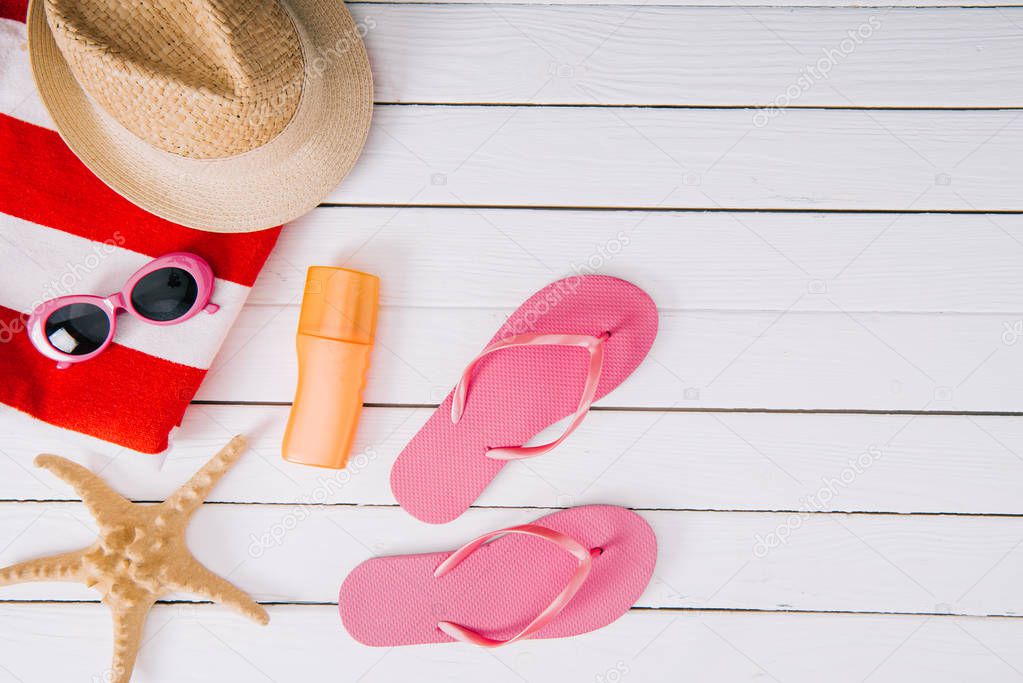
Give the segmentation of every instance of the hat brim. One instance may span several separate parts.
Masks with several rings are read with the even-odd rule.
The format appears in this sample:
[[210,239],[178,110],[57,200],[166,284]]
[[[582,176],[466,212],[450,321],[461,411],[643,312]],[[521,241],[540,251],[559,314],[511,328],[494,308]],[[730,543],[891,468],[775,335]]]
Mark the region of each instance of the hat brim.
[[352,169],[367,138],[373,107],[372,78],[369,61],[357,27],[341,0],[287,0],[281,3],[291,15],[298,30],[306,67],[301,98],[292,120],[280,134],[262,147],[224,159],[190,159],[160,150],[132,134],[91,100],[76,80],[53,37],[45,15],[44,0],[31,0],[28,15],[29,50],[34,78],[42,98],[62,138],[87,167],[115,191],[151,213],[184,226],[215,232],[249,232],[286,223],[316,206]]

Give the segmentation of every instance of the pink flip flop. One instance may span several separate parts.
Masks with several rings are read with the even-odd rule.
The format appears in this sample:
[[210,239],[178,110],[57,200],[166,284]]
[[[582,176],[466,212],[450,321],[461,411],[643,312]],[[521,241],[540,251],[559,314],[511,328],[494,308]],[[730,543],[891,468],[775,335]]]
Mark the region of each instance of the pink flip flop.
[[[658,316],[654,303],[644,291],[622,279],[588,274],[560,280],[535,293],[508,320],[486,348],[467,367],[455,388],[398,457],[391,472],[391,486],[398,503],[416,518],[431,524],[454,520],[471,505],[508,460],[536,457],[556,447],[581,423],[591,404],[621,384],[645,358],[657,334]],[[547,444],[527,447],[521,446],[542,430],[571,414],[573,418],[562,436]]]
[[657,541],[649,525],[633,511],[615,506],[592,505],[564,510],[543,517],[530,524],[506,528],[480,536],[456,551],[369,559],[354,569],[345,580],[339,592],[339,612],[345,628],[357,642],[372,646],[391,646],[460,641],[491,648],[528,638],[561,638],[589,632],[608,625],[628,611],[648,585],[657,559]]

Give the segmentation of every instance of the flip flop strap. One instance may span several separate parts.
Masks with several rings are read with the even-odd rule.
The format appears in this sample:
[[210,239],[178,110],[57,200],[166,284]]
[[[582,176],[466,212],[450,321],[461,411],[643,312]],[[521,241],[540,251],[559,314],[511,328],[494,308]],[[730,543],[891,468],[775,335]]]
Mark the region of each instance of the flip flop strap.
[[558,616],[579,590],[590,572],[593,556],[601,554],[599,549],[590,550],[571,537],[543,526],[527,524],[494,531],[483,535],[469,542],[447,557],[434,572],[435,579],[444,576],[485,543],[497,537],[507,534],[524,534],[551,541],[573,555],[579,561],[576,570],[566,586],[545,609],[516,635],[506,640],[496,640],[488,638],[466,627],[447,621],[438,621],[438,628],[455,640],[490,648],[508,644],[530,637]]
[[586,349],[591,355],[585,385],[576,410],[571,421],[561,436],[549,443],[533,446],[507,446],[487,449],[487,457],[502,460],[513,460],[533,457],[544,454],[556,447],[570,435],[584,419],[594,399],[600,379],[603,364],[604,348],[603,343],[611,335],[607,331],[599,336],[564,334],[527,334],[511,336],[493,343],[468,364],[455,389],[451,409],[452,422],[457,424],[464,412],[469,386],[474,370],[482,358],[493,352],[514,347],[544,345],[576,346]]

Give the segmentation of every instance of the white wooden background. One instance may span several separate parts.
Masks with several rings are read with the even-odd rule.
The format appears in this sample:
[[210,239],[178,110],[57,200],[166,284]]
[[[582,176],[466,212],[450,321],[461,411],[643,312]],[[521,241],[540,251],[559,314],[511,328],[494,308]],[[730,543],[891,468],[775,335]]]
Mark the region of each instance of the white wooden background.
[[[650,681],[1015,681],[1023,676],[1023,193],[1023,8],[991,0],[868,0],[853,8],[840,0],[683,0],[501,5],[474,1],[448,4],[361,3],[350,6],[367,31],[379,105],[366,153],[355,172],[326,204],[287,229],[198,397],[163,468],[116,450],[68,450],[137,501],[162,500],[234,432],[250,434],[254,447],[195,519],[189,539],[198,557],[270,606],[273,622],[265,629],[184,595],[153,611],[137,681]],[[605,399],[570,441],[548,457],[509,466],[466,516],[441,528],[420,524],[395,506],[386,480],[394,458],[511,309],[543,284],[582,269],[625,277],[647,289],[661,308],[661,332],[648,360],[626,384]],[[449,549],[486,530],[533,519],[548,508],[608,502],[641,510],[661,541],[656,577],[633,611],[607,629],[570,640],[525,642],[492,653],[458,645],[373,650],[351,641],[336,618],[336,589],[349,570],[371,555]],[[344,263],[383,278],[383,309],[356,461],[338,476],[281,462],[278,447],[294,383],[293,336],[306,266]],[[110,651],[108,616],[89,591],[76,585],[34,584],[4,590],[0,618],[19,625],[0,640],[0,681],[103,681]],[[0,560],[3,564],[88,543],[93,525],[70,489],[30,467],[38,442],[0,423]]]

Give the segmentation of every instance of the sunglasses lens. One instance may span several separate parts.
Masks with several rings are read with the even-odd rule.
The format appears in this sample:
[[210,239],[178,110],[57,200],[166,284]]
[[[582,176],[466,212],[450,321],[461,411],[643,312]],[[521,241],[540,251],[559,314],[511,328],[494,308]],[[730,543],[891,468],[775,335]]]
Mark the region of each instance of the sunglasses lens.
[[46,319],[45,332],[50,344],[56,349],[69,355],[86,355],[95,351],[103,345],[110,333],[110,320],[104,310],[94,304],[82,303],[74,303],[57,309]]
[[191,310],[198,295],[198,288],[196,280],[188,271],[173,267],[158,269],[141,278],[135,285],[131,293],[131,303],[135,310],[145,318],[156,321],[170,321],[181,317]]

